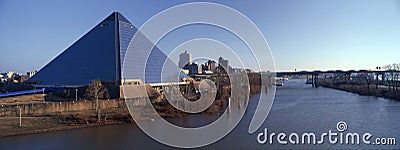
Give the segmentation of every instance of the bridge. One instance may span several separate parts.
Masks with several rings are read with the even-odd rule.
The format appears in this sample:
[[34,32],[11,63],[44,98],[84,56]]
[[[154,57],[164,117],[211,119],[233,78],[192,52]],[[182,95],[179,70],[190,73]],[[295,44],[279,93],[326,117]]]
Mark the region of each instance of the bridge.
[[318,84],[319,76],[325,74],[340,74],[344,76],[344,79],[350,79],[352,73],[358,73],[373,74],[377,75],[376,76],[377,81],[379,76],[381,76],[382,81],[383,80],[385,79],[385,74],[390,73],[395,73],[399,74],[400,72],[399,70],[355,70],[350,70],[346,71],[340,70],[334,70],[324,71],[316,70],[314,71],[309,71],[289,72],[275,72],[275,75],[278,77],[293,76],[297,76],[302,75],[311,76],[311,83],[313,87],[318,87]]
[[150,86],[155,87],[169,86],[178,85],[186,85],[190,83],[188,82],[162,82],[160,83],[149,83]]

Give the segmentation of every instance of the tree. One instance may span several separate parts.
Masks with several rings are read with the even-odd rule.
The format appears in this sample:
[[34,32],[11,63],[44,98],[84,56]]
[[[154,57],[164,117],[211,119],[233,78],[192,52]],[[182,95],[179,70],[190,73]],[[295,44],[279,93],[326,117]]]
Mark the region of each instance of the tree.
[[387,82],[389,83],[388,87],[389,85],[389,91],[392,91],[393,92],[397,90],[397,82],[399,81],[397,81],[399,77],[400,65],[400,64],[393,63],[395,64],[390,64],[383,67],[385,69],[389,72],[386,74],[390,77],[387,78]]
[[371,83],[374,79],[373,80],[374,76],[373,78],[373,73],[369,71],[368,71],[363,75],[366,77],[364,77],[367,84],[368,95],[370,95],[370,85]]
[[391,84],[393,81],[394,74],[393,69],[394,71],[394,66],[391,64],[381,67],[386,70],[387,71],[388,71],[385,76],[388,76],[386,77],[386,81],[388,84],[389,92],[391,92]]
[[102,85],[101,81],[99,80],[93,80],[91,84],[88,87],[86,91],[86,96],[89,98],[93,98],[96,102],[96,115],[98,119],[98,122],[100,122],[100,112],[99,99],[101,98],[108,97],[108,91],[106,87]]
[[[377,93],[378,91],[379,77],[380,73],[378,71],[376,74],[376,84],[375,85],[376,89],[375,87]],[[376,69],[379,70],[382,68],[378,66],[377,65]],[[382,80],[383,80],[383,79],[382,78]]]
[[396,91],[397,91],[398,87],[398,81],[400,73],[399,74],[400,68],[400,63],[395,64],[397,63],[393,64],[394,74],[394,79],[395,83],[393,85],[393,90]]

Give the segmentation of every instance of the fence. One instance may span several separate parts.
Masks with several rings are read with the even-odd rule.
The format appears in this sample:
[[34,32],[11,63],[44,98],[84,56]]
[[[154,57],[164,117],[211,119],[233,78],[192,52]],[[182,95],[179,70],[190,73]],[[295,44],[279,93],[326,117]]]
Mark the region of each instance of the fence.
[[43,93],[45,89],[44,88],[42,89],[26,90],[22,91],[12,92],[4,93],[0,93],[0,98],[12,96],[23,95],[28,94],[39,93]]

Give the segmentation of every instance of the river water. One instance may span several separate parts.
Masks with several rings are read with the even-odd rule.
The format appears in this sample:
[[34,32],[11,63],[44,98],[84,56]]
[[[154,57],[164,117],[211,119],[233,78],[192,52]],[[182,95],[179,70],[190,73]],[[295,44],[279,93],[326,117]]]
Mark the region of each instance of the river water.
[[[340,149],[355,148],[360,149],[364,148],[381,149],[400,149],[400,102],[388,99],[366,96],[361,96],[352,93],[321,87],[317,88],[313,88],[309,85],[304,84],[305,80],[296,79],[287,81],[284,86],[277,88],[275,100],[269,115],[263,125],[254,134],[249,134],[247,131],[255,109],[257,105],[257,96],[254,96],[250,99],[248,109],[244,117],[238,125],[232,132],[222,139],[214,143],[202,148],[209,149],[280,149],[285,148]],[[119,125],[71,130],[28,135],[0,138],[0,149],[170,149],[174,148],[159,143],[146,135],[135,124],[126,124],[124,125]],[[346,134],[347,133],[360,133],[360,144],[340,144],[339,142],[335,144],[330,143],[326,136],[323,144],[295,144],[289,143],[285,145],[278,143],[276,137],[273,137],[273,144],[269,143],[261,144],[257,142],[257,135],[265,130],[266,127],[268,130],[268,135],[273,132],[277,134],[282,133],[287,133],[286,141],[288,141],[289,134],[296,133],[300,136],[304,133],[315,133],[317,140],[320,140],[320,135],[329,131]],[[218,118],[218,115],[204,114],[182,118],[176,118],[168,120],[177,124],[184,124],[187,126],[192,126],[192,124],[205,124]],[[376,138],[396,138],[396,145],[373,145]],[[370,138],[371,144],[364,144],[361,137],[365,133],[369,133],[373,136]],[[347,125],[347,130],[343,132],[338,131],[337,124],[340,121],[344,121]]]

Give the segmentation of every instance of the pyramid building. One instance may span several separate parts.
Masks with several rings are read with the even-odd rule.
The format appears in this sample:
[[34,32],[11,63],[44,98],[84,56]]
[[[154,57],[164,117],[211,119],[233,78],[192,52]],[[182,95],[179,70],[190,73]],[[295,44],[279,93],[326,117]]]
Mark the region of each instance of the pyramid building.
[[[77,87],[87,85],[96,79],[106,82],[112,85],[121,85],[122,81],[121,72],[124,60],[130,41],[137,31],[138,29],[134,26],[123,16],[118,12],[114,12],[102,21],[82,37],[37,72],[28,82],[33,83],[39,87],[52,87],[56,86],[67,87]],[[178,68],[161,50],[154,46],[148,58],[147,65],[145,69],[146,77],[140,76],[134,76],[130,78],[141,79],[143,83],[158,83],[162,81],[160,74],[162,73],[163,65],[168,64],[175,67],[174,69]],[[178,77],[187,77],[183,74],[179,73]],[[144,70],[137,69],[133,72],[139,72]],[[146,56],[138,56],[142,58],[147,58]]]

